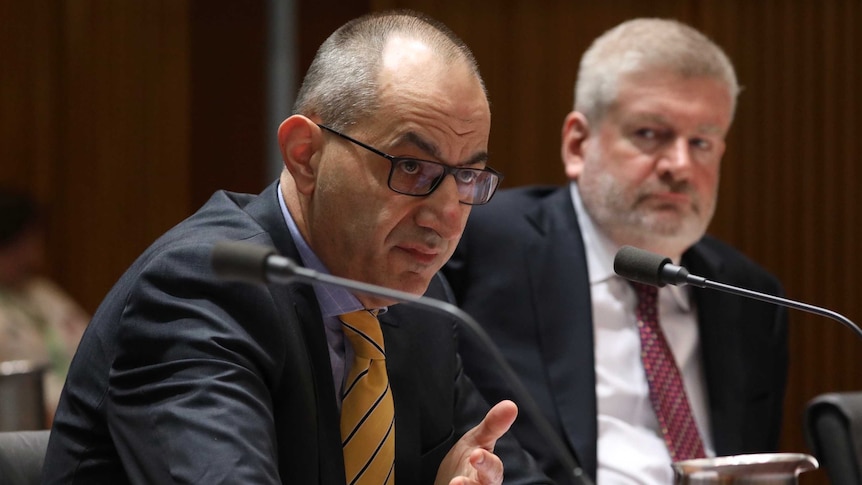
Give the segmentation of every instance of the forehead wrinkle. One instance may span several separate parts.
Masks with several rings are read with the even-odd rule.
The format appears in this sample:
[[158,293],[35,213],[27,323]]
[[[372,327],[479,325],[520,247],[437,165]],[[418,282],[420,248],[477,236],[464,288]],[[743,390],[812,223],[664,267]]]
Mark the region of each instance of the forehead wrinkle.
[[416,133],[412,131],[408,131],[400,136],[397,143],[407,143],[413,145],[437,159],[442,159],[439,149],[433,142],[426,140]]
[[636,113],[631,116],[632,121],[636,123],[653,123],[666,125],[669,124],[668,120],[663,116],[659,114],[650,112],[644,112],[640,113]]
[[[432,142],[425,139],[418,134],[412,131],[408,131],[400,136],[396,141],[396,145],[404,143],[410,144],[429,154],[434,159],[442,161],[443,158],[437,145]],[[486,162],[488,158],[488,152],[482,151],[472,156],[471,158],[464,162],[455,164],[459,166],[473,165]]]

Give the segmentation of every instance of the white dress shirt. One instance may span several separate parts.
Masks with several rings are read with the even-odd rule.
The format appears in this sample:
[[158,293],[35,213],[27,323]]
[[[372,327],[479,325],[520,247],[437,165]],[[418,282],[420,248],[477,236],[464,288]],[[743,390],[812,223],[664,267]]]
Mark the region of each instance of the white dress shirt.
[[[663,439],[649,396],[649,390],[640,355],[640,338],[635,316],[636,296],[634,289],[613,271],[613,259],[619,247],[600,233],[583,207],[576,184],[571,183],[571,191],[586,250],[592,303],[598,419],[598,466],[597,485],[638,484],[668,485],[674,480],[670,456]],[[684,385],[707,455],[714,456],[708,419],[709,413],[702,368],[695,308],[689,293],[683,288],[668,286],[659,290],[659,321],[683,377]]]

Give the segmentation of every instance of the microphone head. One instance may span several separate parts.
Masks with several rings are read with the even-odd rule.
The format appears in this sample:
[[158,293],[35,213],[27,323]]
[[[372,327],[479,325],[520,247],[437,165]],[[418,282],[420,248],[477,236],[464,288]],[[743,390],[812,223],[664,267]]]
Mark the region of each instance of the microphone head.
[[661,287],[665,286],[665,282],[662,276],[662,268],[667,264],[671,263],[671,259],[663,256],[630,246],[623,246],[617,253],[614,260],[614,271],[619,275],[629,280],[653,286]]
[[236,241],[224,241],[216,243],[211,254],[211,265],[216,275],[223,279],[244,281],[255,283],[266,283],[267,259],[272,255],[277,254],[274,248]]

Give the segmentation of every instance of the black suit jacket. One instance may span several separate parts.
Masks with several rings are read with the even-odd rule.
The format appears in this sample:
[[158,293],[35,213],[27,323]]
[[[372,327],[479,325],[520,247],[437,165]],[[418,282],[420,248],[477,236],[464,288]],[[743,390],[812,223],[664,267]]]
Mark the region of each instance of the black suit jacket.
[[[546,416],[577,457],[585,471],[595,478],[597,428],[591,299],[585,249],[568,188],[532,187],[500,191],[488,205],[474,208],[457,251],[444,270],[460,306],[483,325],[516,370]],[[719,455],[776,450],[778,442],[786,377],[786,312],[780,307],[704,289],[694,289],[714,446]],[[771,294],[782,293],[778,281],[735,250],[707,236],[684,254],[683,262],[693,274]],[[460,349],[466,372],[489,401],[512,395],[468,332],[463,332]],[[547,474],[560,483],[573,483],[570,471],[562,470],[546,442],[524,418],[513,428],[521,443],[537,458]]]
[[[210,252],[215,242],[236,239],[273,247],[297,261],[299,257],[279,208],[275,184],[258,196],[218,192],[202,209],[157,240],[120,279],[95,314],[75,356],[53,426],[44,469],[46,483],[248,483],[345,484],[339,420],[323,323],[313,289],[307,285],[261,286],[219,281],[210,270]],[[381,317],[396,412],[396,483],[432,483],[441,460],[458,437],[481,420],[488,407],[463,373],[457,353],[453,320],[398,304]],[[545,480],[530,468],[529,458],[510,438],[497,444],[512,482],[541,483]],[[446,288],[441,278],[435,278],[427,295],[444,299]]]

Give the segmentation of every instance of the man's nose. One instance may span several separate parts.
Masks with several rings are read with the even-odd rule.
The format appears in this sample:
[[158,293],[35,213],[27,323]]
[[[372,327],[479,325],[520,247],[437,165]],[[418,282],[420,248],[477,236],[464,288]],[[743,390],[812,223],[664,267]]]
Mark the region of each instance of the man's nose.
[[427,209],[418,215],[417,221],[420,225],[433,229],[443,238],[448,239],[455,237],[460,237],[463,213],[465,205],[460,203],[461,193],[454,177],[447,174],[433,192],[427,196],[426,205]]
[[676,179],[687,177],[694,161],[692,156],[691,147],[687,139],[681,137],[678,138],[664,150],[658,163],[658,169],[661,174],[670,174]]

